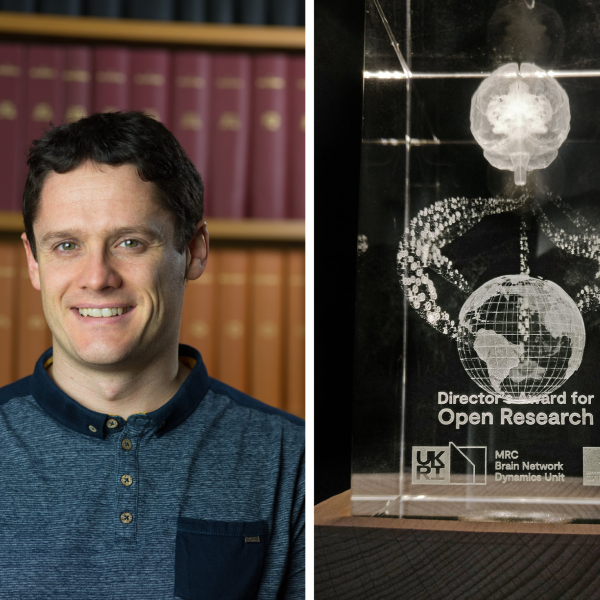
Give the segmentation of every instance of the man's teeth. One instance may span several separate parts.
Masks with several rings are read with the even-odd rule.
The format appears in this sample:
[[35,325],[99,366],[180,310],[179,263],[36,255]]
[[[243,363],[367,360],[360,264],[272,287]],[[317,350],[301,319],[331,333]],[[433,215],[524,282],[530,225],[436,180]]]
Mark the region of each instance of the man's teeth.
[[120,315],[130,311],[132,307],[124,308],[120,307],[118,308],[105,308],[101,309],[97,308],[78,308],[79,312],[82,316],[95,317],[110,317]]

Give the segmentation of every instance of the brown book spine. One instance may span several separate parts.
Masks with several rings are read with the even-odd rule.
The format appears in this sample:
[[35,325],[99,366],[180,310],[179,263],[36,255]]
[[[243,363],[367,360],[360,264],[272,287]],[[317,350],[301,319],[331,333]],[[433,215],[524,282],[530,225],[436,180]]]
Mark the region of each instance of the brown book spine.
[[201,353],[203,361],[210,376],[216,376],[216,343],[217,339],[216,316],[217,301],[216,296],[217,287],[216,276],[218,269],[218,251],[211,249],[205,271],[199,279],[187,281],[183,307],[180,336],[180,341],[195,348]]
[[0,386],[6,385],[15,380],[15,359],[14,346],[16,339],[16,322],[17,292],[16,276],[17,268],[17,252],[20,248],[14,243],[2,242],[0,246],[0,284],[2,292],[0,296]]
[[251,318],[252,328],[250,350],[251,372],[250,379],[251,383],[250,392],[252,396],[274,407],[283,408],[283,369],[284,365],[283,352],[283,298],[284,252],[279,250],[257,250],[252,253],[251,302],[252,309]]
[[287,298],[286,331],[285,338],[287,346],[286,391],[286,402],[285,407],[287,411],[301,418],[305,419],[305,254],[304,250],[291,250],[287,258],[287,276],[286,280],[287,292]]
[[248,297],[249,253],[244,250],[222,250],[219,256],[219,269],[217,275],[218,321],[219,326],[218,335],[218,354],[217,358],[218,372],[218,379],[245,393],[249,392],[249,384],[247,357],[248,323]]
[[22,249],[19,253],[18,268],[19,277],[18,286],[19,303],[17,333],[18,340],[17,347],[17,378],[21,378],[32,374],[36,363],[41,354],[52,345],[52,337],[44,316],[41,297],[41,293],[32,286],[28,272],[25,253]]

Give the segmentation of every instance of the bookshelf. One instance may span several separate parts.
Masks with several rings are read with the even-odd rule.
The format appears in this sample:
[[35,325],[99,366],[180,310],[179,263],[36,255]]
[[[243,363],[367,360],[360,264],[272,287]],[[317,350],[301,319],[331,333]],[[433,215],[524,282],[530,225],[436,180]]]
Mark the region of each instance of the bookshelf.
[[305,47],[305,29],[296,27],[201,24],[182,22],[143,21],[128,19],[110,19],[94,17],[66,17],[62,16],[0,12],[0,34],[50,38],[59,38],[63,40],[92,40],[125,43],[145,43],[155,45],[163,45],[196,46],[303,51]]
[[[207,218],[208,229],[211,241],[217,240],[222,241],[265,242],[288,243],[303,243],[305,236],[305,224],[303,220],[271,220],[251,219],[233,220],[227,219]],[[21,212],[0,211],[0,232],[21,234],[24,230]]]
[[[223,219],[206,217],[212,248],[206,274],[186,291],[180,340],[200,350],[213,376],[261,400],[300,416],[304,415],[304,260],[305,222],[297,219]],[[32,43],[113,45],[134,48],[144,46],[175,50],[228,51],[250,53],[256,51],[302,55],[305,47],[305,28],[147,21],[0,12],[0,41]],[[37,322],[45,326],[40,296],[33,293],[24,266],[24,255],[19,237],[24,230],[21,212],[0,211],[0,246],[4,243],[4,254],[0,253],[0,275],[3,267],[2,256],[6,259],[6,273],[19,273],[14,282],[16,292],[0,296],[8,306],[0,307],[0,320],[5,313],[14,325],[11,329],[0,330],[0,343],[9,353],[0,385],[31,373],[33,360],[52,342],[47,326],[29,331],[31,315],[37,316]],[[28,340],[28,352],[14,353],[11,340],[17,336],[21,340]],[[227,380],[223,370],[233,364],[242,384]],[[263,393],[256,386],[256,382],[266,382],[269,389]],[[34,308],[22,309],[29,300]]]

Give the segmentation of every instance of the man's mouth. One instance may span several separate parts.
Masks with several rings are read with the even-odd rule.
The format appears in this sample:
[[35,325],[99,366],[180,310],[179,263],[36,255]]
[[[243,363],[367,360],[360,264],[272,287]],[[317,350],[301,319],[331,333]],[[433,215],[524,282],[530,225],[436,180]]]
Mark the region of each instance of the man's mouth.
[[131,306],[127,307],[122,307],[100,308],[78,308],[79,314],[85,317],[100,318],[107,318],[121,315],[126,313],[130,311],[134,307]]

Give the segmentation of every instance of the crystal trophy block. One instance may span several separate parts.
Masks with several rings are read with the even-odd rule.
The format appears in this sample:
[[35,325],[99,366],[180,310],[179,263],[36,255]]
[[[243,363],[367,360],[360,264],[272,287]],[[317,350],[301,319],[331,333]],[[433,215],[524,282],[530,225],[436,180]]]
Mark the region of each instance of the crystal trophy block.
[[600,61],[590,23],[600,20],[600,6],[532,0],[503,0],[473,5],[456,0],[366,0],[363,129],[357,271],[355,390],[353,405],[352,514],[368,516],[477,520],[511,520],[561,522],[600,522],[600,190]]

